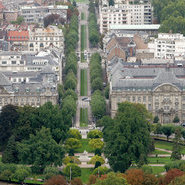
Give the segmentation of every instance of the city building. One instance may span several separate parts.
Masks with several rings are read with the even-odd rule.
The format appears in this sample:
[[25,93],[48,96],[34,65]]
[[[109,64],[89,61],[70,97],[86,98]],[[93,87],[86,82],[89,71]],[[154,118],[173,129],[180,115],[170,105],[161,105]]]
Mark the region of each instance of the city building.
[[109,72],[110,88],[111,115],[114,118],[118,107],[118,103],[126,101],[144,104],[149,111],[155,116],[159,117],[161,123],[172,123],[175,116],[178,116],[181,122],[185,122],[185,66],[183,65],[179,66],[174,64],[158,65],[136,65],[123,63],[121,60],[117,60],[117,63],[116,63],[109,68],[111,68]]
[[68,6],[60,5],[56,6],[52,5],[50,6],[25,6],[21,7],[20,14],[24,17],[24,21],[27,23],[31,24],[32,23],[37,23],[43,25],[43,20],[47,15],[52,14],[59,14],[62,19],[67,20],[67,12]]
[[51,26],[51,25],[46,28],[41,27],[39,28],[34,28],[31,30],[29,30],[29,45],[28,47],[29,51],[33,51],[37,52],[43,50],[44,48],[48,48],[52,46],[58,48],[60,48],[61,52],[64,51],[64,38],[63,34],[62,29],[60,29],[56,26]]
[[40,72],[0,72],[0,110],[4,106],[8,104],[11,104],[19,106],[29,105],[32,106],[37,107],[44,104],[45,103],[50,101],[54,104],[57,104],[58,97],[57,88],[57,82],[55,74],[53,71],[46,69]]
[[176,33],[178,34],[164,33],[159,33],[157,38],[149,45],[150,49],[154,52],[154,57],[158,59],[171,59],[184,60],[185,54],[185,38],[182,34]]
[[135,4],[131,4],[127,2],[126,4],[115,4],[114,6],[110,6],[108,5],[108,1],[103,1],[99,8],[100,12],[100,21],[99,19],[100,25],[100,32],[103,33],[110,30],[110,25],[120,25],[124,24],[129,25],[139,25],[152,24],[152,5],[149,3]]
[[7,40],[10,44],[11,46],[10,50],[15,51],[28,51],[28,46],[29,36],[29,32],[27,31],[21,30],[19,31],[8,31],[7,34]]

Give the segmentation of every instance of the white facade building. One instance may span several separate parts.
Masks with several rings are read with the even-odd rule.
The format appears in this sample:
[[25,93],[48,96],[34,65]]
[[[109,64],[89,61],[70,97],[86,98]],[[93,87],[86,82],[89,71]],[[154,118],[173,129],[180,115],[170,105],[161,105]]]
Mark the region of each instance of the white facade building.
[[62,52],[64,49],[64,39],[62,30],[60,29],[56,26],[49,26],[46,28],[34,28],[34,29],[29,31],[29,38],[30,36],[29,43],[29,51],[32,51],[37,52],[43,50],[44,48],[48,48],[53,46],[60,49]]
[[154,57],[158,59],[175,59],[180,58],[185,56],[185,37],[181,34],[174,34],[164,33],[160,33],[159,35],[158,33],[158,38],[154,40],[153,44],[150,44],[149,46],[152,51],[153,48],[154,53]]
[[27,23],[38,23],[43,24],[43,18],[50,14],[58,14],[65,20],[67,20],[67,12],[68,6],[59,5],[57,6],[27,6],[21,7],[21,15],[24,17],[24,21]]
[[120,25],[124,24],[133,25],[137,25],[152,24],[152,6],[150,3],[142,4],[128,4],[130,3],[124,4],[116,4],[113,6],[109,6],[108,3],[103,3],[101,7],[100,8],[100,32],[102,33],[106,31],[109,31],[110,27],[110,25]]

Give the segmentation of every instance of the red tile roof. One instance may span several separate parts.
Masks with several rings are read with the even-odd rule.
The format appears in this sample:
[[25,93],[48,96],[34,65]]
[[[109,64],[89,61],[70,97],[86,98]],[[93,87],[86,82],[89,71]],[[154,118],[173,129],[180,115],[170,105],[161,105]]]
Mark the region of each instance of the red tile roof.
[[7,40],[10,41],[28,41],[29,39],[29,32],[27,31],[8,31],[7,36]]
[[4,9],[6,8],[4,7],[1,1],[0,2],[0,8],[1,10]]

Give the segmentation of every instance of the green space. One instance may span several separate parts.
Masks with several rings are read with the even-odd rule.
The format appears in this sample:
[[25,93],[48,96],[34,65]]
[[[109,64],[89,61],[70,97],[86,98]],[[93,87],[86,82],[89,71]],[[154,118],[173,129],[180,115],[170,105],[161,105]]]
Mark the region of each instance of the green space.
[[152,166],[153,174],[157,175],[163,173],[161,172],[165,172],[165,168],[160,166]]
[[80,141],[82,145],[82,147],[76,150],[77,152],[82,153],[86,150],[88,152],[93,152],[92,148],[90,147],[88,143],[89,143],[89,139],[81,139]]
[[85,62],[84,52],[81,52],[81,61],[82,63]]
[[148,163],[151,164],[165,164],[169,162],[171,162],[171,161],[170,157],[148,157]]
[[87,127],[88,125],[88,109],[86,108],[81,108],[80,111],[80,127]]
[[85,20],[85,15],[83,11],[81,14],[81,20]]
[[88,0],[76,0],[76,3],[84,3],[88,2]]
[[83,183],[87,183],[89,179],[89,177],[92,173],[93,172],[93,168],[81,168],[81,175],[80,179],[81,179]]
[[85,69],[81,69],[81,82],[80,95],[83,96],[87,96],[87,70]]
[[86,25],[81,25],[81,51],[85,51],[84,50],[86,47]]
[[157,149],[150,154],[171,154],[169,152],[158,150]]

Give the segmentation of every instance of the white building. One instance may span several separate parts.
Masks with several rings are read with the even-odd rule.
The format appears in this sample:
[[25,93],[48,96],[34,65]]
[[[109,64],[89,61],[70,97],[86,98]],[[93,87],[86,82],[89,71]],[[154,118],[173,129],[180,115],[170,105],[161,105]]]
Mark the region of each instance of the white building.
[[35,52],[43,50],[44,48],[48,48],[53,46],[60,49],[62,52],[64,49],[64,39],[62,30],[60,29],[56,26],[49,26],[46,28],[34,28],[34,29],[29,31],[29,47],[28,45],[29,51],[33,51]]
[[133,25],[137,25],[152,24],[152,6],[150,3],[140,4],[128,4],[130,3],[124,4],[116,4],[113,6],[109,6],[107,2],[103,2],[101,6],[100,7],[100,32],[102,33],[109,30],[110,29],[110,25],[116,25],[114,24],[120,25],[124,24]]
[[50,14],[58,14],[65,20],[67,20],[67,12],[68,6],[59,5],[57,6],[27,6],[21,7],[21,14],[24,18],[24,21],[27,23],[38,23],[43,24],[43,18]]
[[152,42],[154,43],[149,44],[150,49],[154,51],[154,57],[158,59],[178,59],[185,56],[185,37],[181,34],[176,34],[164,33],[160,33],[159,35],[158,33],[158,38],[157,38]]

